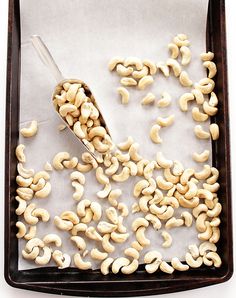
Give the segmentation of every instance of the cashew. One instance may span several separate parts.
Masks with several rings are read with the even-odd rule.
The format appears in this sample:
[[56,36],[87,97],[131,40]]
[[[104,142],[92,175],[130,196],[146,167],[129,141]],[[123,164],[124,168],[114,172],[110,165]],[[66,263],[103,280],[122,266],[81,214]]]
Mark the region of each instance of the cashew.
[[[98,127],[94,127],[90,130],[88,135],[89,139],[92,139],[97,136],[98,137],[104,138],[106,136],[107,132],[105,128],[101,126],[96,126]],[[85,160],[82,161],[86,161],[86,158],[88,163],[91,163],[91,157],[88,156],[88,154],[85,154]]]
[[130,175],[132,176],[136,176],[137,174],[137,170],[138,172],[137,166],[134,162],[130,161],[126,162],[125,161],[122,165],[129,168],[130,170]]
[[78,163],[77,166],[77,170],[83,173],[85,173],[91,171],[93,167],[92,164],[84,164]]
[[27,205],[26,201],[21,198],[18,196],[15,197],[16,201],[18,201],[19,204],[17,210],[16,208],[15,212],[18,216],[23,214],[24,213],[27,206]]
[[117,158],[118,157],[113,156],[111,159],[111,165],[105,170],[105,174],[109,176],[114,175],[117,171],[119,167],[119,162]]
[[177,45],[173,43],[169,43],[168,46],[169,49],[171,53],[171,58],[174,59],[178,58],[179,54],[179,49]]
[[74,200],[79,201],[82,197],[84,193],[84,186],[79,183],[80,182],[74,181],[73,180],[72,185],[75,189],[75,191],[73,195],[73,199],[76,199]]
[[119,243],[123,243],[128,239],[129,235],[129,233],[116,233],[114,230],[111,234],[111,238],[114,242]]
[[136,218],[132,223],[132,229],[135,233],[139,227],[143,227],[147,228],[149,225],[148,219],[147,221],[145,218],[138,217],[140,218]]
[[206,101],[204,101],[203,105],[203,109],[206,114],[210,116],[212,116],[216,115],[217,111],[218,113],[218,108],[216,107],[210,106],[208,102]]
[[192,244],[188,246],[191,256],[195,259],[199,257],[199,249],[197,245],[196,244]]
[[[134,202],[136,203],[133,203],[131,208],[132,210],[132,214],[139,212],[140,212],[141,209],[138,203]],[[147,207],[147,211],[144,212],[146,212],[150,209]]]
[[212,201],[213,199],[213,195],[209,190],[205,189],[198,189],[197,195],[200,199],[204,199]]
[[29,230],[27,234],[25,234],[24,239],[27,240],[32,240],[30,239],[35,238],[36,234],[36,230],[37,230],[36,226],[31,226],[30,225]]
[[193,94],[198,105],[202,105],[204,102],[204,96],[201,91],[197,89],[193,89],[192,91],[192,95]]
[[179,203],[177,199],[174,197],[168,197],[166,196],[160,203],[161,206],[165,205],[169,205],[174,208],[178,208],[179,207]]
[[146,238],[145,234],[146,228],[145,226],[140,226],[136,231],[135,236],[136,234],[136,238],[139,243],[142,247],[149,246],[150,244],[150,240]]
[[103,139],[100,137],[94,137],[92,141],[94,147],[97,151],[101,153],[105,153],[109,151],[109,146],[108,144],[104,144],[101,140]]
[[164,231],[163,230],[162,234],[161,234],[164,240],[163,244],[162,242],[162,247],[167,248],[171,246],[172,244],[172,238],[170,234],[168,232]]
[[159,166],[156,161],[152,161],[150,162],[145,166],[143,172],[143,176],[146,177],[144,178],[148,180],[149,179],[153,176],[153,173],[154,169],[159,167]]
[[162,190],[168,190],[172,188],[173,187],[173,183],[167,181],[161,176],[157,176],[156,179],[156,183],[158,187]]
[[85,230],[85,235],[89,238],[96,241],[102,241],[102,237],[101,236],[96,230],[94,227],[88,227],[86,231]]
[[208,240],[212,243],[217,243],[219,241],[220,237],[220,229],[216,226],[217,227],[213,226],[212,227],[212,235],[210,239]]
[[187,184],[183,185],[180,183],[179,182],[176,186],[177,191],[181,194],[184,195],[186,194],[189,189],[188,185]]
[[169,77],[170,73],[170,71],[168,65],[161,61],[162,62],[160,62],[156,64],[157,68],[157,70],[160,69],[160,70],[163,74],[165,77]]
[[87,270],[91,268],[92,266],[93,265],[89,262],[86,262],[82,260],[81,255],[78,253],[77,252],[74,256],[74,260],[75,266],[79,269],[83,270]]
[[216,107],[218,104],[218,99],[215,93],[213,92],[211,92],[211,96],[209,100],[209,106],[214,107]]
[[118,204],[117,209],[120,210],[122,218],[123,217],[127,217],[129,213],[129,212],[128,208],[126,204],[121,202],[121,203]]
[[216,268],[220,267],[222,263],[220,256],[215,252],[209,252],[206,254],[206,258],[209,260],[211,260]]
[[76,111],[77,109],[78,108],[74,105],[70,103],[66,103],[62,105],[59,109],[59,113],[62,117],[66,117],[67,115],[68,114]]
[[86,208],[89,207],[90,207],[91,203],[91,201],[87,199],[85,199],[81,201],[77,204],[77,213],[80,217],[84,217],[86,214]]
[[206,224],[207,214],[205,213],[201,213],[196,219],[196,229],[200,232],[205,232],[207,228]]
[[165,168],[166,169],[172,167],[173,163],[172,161],[165,158],[162,152],[157,152],[156,157],[156,159],[159,166],[160,164],[161,168]]
[[162,142],[162,140],[160,136],[159,135],[159,131],[160,133],[161,126],[160,126],[157,124],[156,124],[152,126],[150,132],[150,137],[153,142],[157,144],[163,143]]
[[219,190],[220,186],[220,184],[216,182],[217,183],[211,184],[203,183],[203,188],[208,190],[213,193],[215,193]]
[[144,257],[144,263],[148,265],[145,265],[145,269],[149,274],[153,273],[158,270],[159,267],[162,261],[162,255],[157,251],[150,251],[146,253]]
[[70,231],[73,227],[73,223],[70,221],[61,219],[59,216],[55,216],[54,219],[54,223],[57,227],[58,228],[61,230],[66,231]]
[[124,265],[121,269],[121,272],[124,274],[131,274],[135,272],[138,268],[139,264],[138,260],[134,259],[129,265],[125,266]]
[[199,251],[201,256],[202,256],[206,255],[207,251],[214,252],[218,251],[217,250],[217,248],[215,244],[213,243],[208,242],[210,241],[206,241],[202,243],[201,243],[199,247]]
[[142,159],[138,162],[137,163],[137,175],[139,176],[143,176],[143,173],[145,166],[149,164],[149,160],[143,159]]
[[202,122],[207,121],[208,117],[208,115],[204,113],[200,112],[199,108],[198,107],[194,107],[192,110],[192,117],[195,121],[200,122]]
[[191,52],[189,48],[190,47],[185,46],[181,46],[180,49],[180,51],[182,55],[182,59],[181,64],[185,66],[189,64],[191,60]]
[[129,153],[123,154],[118,150],[115,152],[115,156],[118,160],[118,161],[123,163],[128,161],[130,160],[130,156]]
[[49,172],[48,174],[46,171],[40,171],[38,172],[34,175],[33,182],[35,184],[37,184],[42,177],[44,180],[49,180],[50,178]]
[[192,80],[189,77],[188,73],[185,71],[181,71],[179,78],[179,82],[180,82],[182,86],[187,87],[191,87],[193,84]]
[[19,239],[24,237],[26,233],[26,228],[25,224],[19,221],[16,223],[16,227],[18,228],[18,233],[16,235],[17,238]]
[[212,227],[216,227],[220,225],[221,221],[219,218],[220,217],[216,217],[212,219],[210,223],[210,224]]
[[60,251],[59,250],[55,250],[52,255],[53,260],[54,260],[58,267],[58,269],[64,269],[69,267],[71,262],[71,258],[68,254],[64,254]]
[[194,268],[198,268],[202,265],[203,261],[202,257],[199,257],[195,260],[191,254],[190,253],[186,253],[185,257],[186,263],[190,266],[188,267]]
[[140,79],[145,76],[148,75],[149,70],[147,66],[143,66],[143,67],[142,69],[138,71],[134,71],[132,74],[133,78],[138,79]]
[[222,205],[220,203],[216,203],[215,207],[211,210],[208,210],[207,212],[207,216],[211,217],[215,217],[219,216],[220,212],[221,214],[222,209]]
[[131,86],[135,86],[137,85],[137,81],[135,80],[136,79],[130,78],[125,77],[121,79],[120,82],[123,86],[129,87]]
[[81,217],[81,222],[86,224],[91,222],[93,218],[93,213],[91,209],[89,208],[88,207],[85,211],[85,215],[82,219]]
[[63,164],[61,163],[65,160],[69,160],[70,158],[70,156],[68,152],[61,152],[57,153],[53,159],[53,167],[57,170],[63,170],[64,168]]
[[168,191],[166,195],[168,197],[173,197],[176,190],[176,185],[175,185],[169,190]]
[[21,144],[20,144],[16,147],[15,152],[15,154],[18,161],[22,163],[25,163],[26,161],[26,157],[24,153],[25,145]]
[[182,217],[184,221],[184,225],[188,227],[190,227],[192,225],[193,219],[192,215],[187,211],[185,211],[181,214],[181,218]]
[[[212,234],[212,227],[211,227],[209,222],[207,221],[205,221],[206,230],[203,232],[198,234],[198,235],[199,240],[206,241],[204,240],[209,240],[211,238]],[[196,226],[197,228],[197,223]]]
[[33,217],[41,218],[42,221],[45,222],[49,221],[50,217],[50,215],[47,210],[46,210],[42,208],[37,208],[33,210],[31,214],[32,214]]
[[189,46],[190,44],[190,42],[188,40],[186,35],[181,33],[174,37],[173,42],[179,47],[185,46]]
[[121,64],[118,64],[116,67],[116,71],[120,76],[124,76],[125,77],[131,75],[133,71],[133,68],[131,67],[126,67]]
[[24,218],[27,223],[31,225],[34,225],[38,223],[38,219],[37,217],[32,215],[33,210],[36,208],[36,205],[32,203],[28,205],[25,210],[23,216],[24,214]]
[[99,251],[97,248],[93,248],[90,253],[92,259],[93,259],[97,260],[102,261],[108,257],[108,253]]
[[159,267],[161,271],[162,271],[168,274],[172,274],[174,272],[174,268],[167,263],[168,262],[162,261]]
[[122,191],[119,189],[114,189],[116,190],[111,190],[110,194],[109,192],[108,200],[111,205],[115,207],[118,205],[117,200],[122,194]]
[[162,212],[164,213],[158,214],[157,213],[158,218],[162,220],[167,220],[171,218],[173,216],[174,212],[174,208],[170,206],[168,206],[166,210],[167,211]]
[[101,264],[101,268],[100,266],[101,272],[104,276],[105,275],[109,274],[109,269],[114,260],[115,259],[108,257],[110,258],[105,259]]
[[199,90],[204,94],[208,94],[212,92],[215,86],[215,82],[212,79],[208,78],[204,78],[200,80],[199,83],[195,84],[195,88]]
[[162,97],[159,101],[158,99],[157,106],[160,108],[164,108],[170,105],[171,103],[171,97],[167,92],[163,92],[162,95]]
[[151,75],[155,75],[157,71],[157,68],[154,62],[148,59],[144,59],[146,60],[143,60],[143,64],[149,68],[149,71]]
[[173,165],[172,173],[176,176],[181,176],[183,174],[184,170],[184,168],[180,161],[176,160],[174,160]]
[[46,244],[54,243],[57,247],[60,247],[62,245],[62,241],[60,237],[58,235],[54,234],[48,234],[43,238],[43,242]]
[[148,105],[152,104],[155,100],[155,95],[153,93],[148,93],[143,99],[142,98],[141,105]]
[[110,238],[111,238],[110,234],[105,234],[102,239],[102,246],[104,250],[108,253],[111,253],[115,251],[115,247],[110,243]]
[[197,179],[202,180],[204,180],[208,178],[211,174],[211,167],[208,165],[204,165],[203,170],[199,172],[195,172],[194,175]]
[[118,148],[123,151],[128,151],[130,147],[134,142],[133,138],[130,136],[129,136],[125,142],[121,143],[118,144]]
[[28,169],[24,168],[22,163],[20,161],[17,165],[17,170],[20,176],[26,179],[28,179],[34,176],[34,170],[32,169]]
[[153,178],[149,178],[148,180],[149,184],[149,186],[142,191],[142,194],[146,195],[150,195],[154,193],[156,189],[156,182]]
[[194,132],[197,138],[202,139],[209,139],[210,137],[210,133],[203,130],[202,126],[200,125],[196,125],[194,129]]
[[164,171],[164,176],[166,180],[166,181],[170,182],[174,184],[177,184],[179,181],[179,176],[173,175],[171,172],[170,168],[165,168]]
[[119,272],[122,267],[127,266],[131,263],[130,262],[129,259],[128,259],[124,257],[119,257],[121,258],[118,258],[113,262],[112,267],[112,269],[111,267],[113,273],[116,274]]
[[102,215],[102,209],[100,204],[96,202],[92,202],[90,206],[90,208],[93,213],[93,220],[95,221],[99,221]]
[[154,80],[152,76],[150,75],[148,75],[143,77],[139,80],[138,84],[138,88],[141,90],[143,90],[148,86],[154,82]]
[[117,65],[117,64],[122,63],[124,63],[124,58],[116,56],[117,57],[112,58],[109,62],[109,70],[112,71],[114,70]]
[[118,174],[116,174],[112,175],[112,179],[117,182],[123,182],[129,179],[130,175],[130,169],[127,167],[123,167],[122,171]]
[[172,67],[173,72],[176,77],[179,77],[181,72],[181,67],[177,60],[170,58],[169,58],[166,63],[168,67],[169,66],[171,69]]
[[151,222],[153,226],[153,227],[155,230],[159,230],[160,229],[162,224],[161,223],[161,222],[158,217],[152,214],[147,214],[145,217],[145,219]]
[[22,250],[22,254],[23,258],[27,259],[28,260],[35,260],[37,256],[38,256],[40,251],[39,249],[40,248],[36,246],[36,247],[33,248],[31,252],[27,252],[24,250]]
[[134,241],[131,243],[131,247],[138,251],[139,252],[143,250],[143,248],[139,243],[138,241]]
[[212,79],[216,74],[217,72],[217,68],[215,63],[211,61],[205,61],[203,64],[203,66],[207,68],[209,72],[208,74],[208,78]]
[[40,198],[44,198],[48,196],[50,194],[51,190],[51,185],[48,181],[42,189],[35,192],[35,197]]
[[191,93],[186,93],[182,95],[179,100],[179,104],[182,111],[184,112],[188,111],[188,102],[194,100],[195,98],[193,94]]
[[34,247],[38,247],[42,248],[44,247],[44,243],[41,239],[37,238],[32,238],[34,239],[30,239],[26,244],[25,247],[25,251],[28,252],[32,252],[32,251]]
[[173,124],[175,116],[174,115],[170,115],[170,116],[165,118],[159,117],[158,116],[157,123],[157,124],[161,126],[162,127],[167,127]]
[[203,62],[204,61],[210,61],[214,59],[214,53],[213,53],[209,51],[210,52],[204,53],[203,52],[200,56]]
[[199,154],[195,152],[193,155],[193,160],[200,163],[206,162],[208,160],[210,152],[208,151],[210,150],[204,150],[203,152]]
[[178,200],[181,207],[188,208],[195,208],[199,203],[199,199],[198,197],[194,197],[190,200],[185,199],[184,196],[181,195],[177,192],[175,192],[175,196]]
[[184,194],[184,197],[187,199],[191,199],[197,195],[198,188],[197,188],[196,184],[191,181],[190,181],[188,182],[187,183],[188,187],[188,191]]
[[26,128],[22,128],[20,131],[21,135],[26,138],[33,137],[35,135],[36,135],[38,128],[38,124],[36,120],[33,120],[30,124],[30,126]]
[[219,127],[218,125],[214,123],[215,124],[211,124],[209,129],[211,134],[212,140],[214,140],[214,141],[218,139],[219,137]]
[[163,206],[159,207],[157,205],[153,204],[151,204],[150,207],[150,212],[155,215],[159,216],[159,215],[164,213],[167,209],[167,206]]
[[187,265],[182,264],[178,258],[177,257],[173,257],[175,258],[172,258],[171,263],[172,267],[177,270],[180,271],[185,271],[189,269],[189,266]]
[[166,222],[165,227],[167,229],[169,229],[182,226],[183,224],[184,226],[184,220],[180,219],[175,219],[177,218],[173,217],[171,218]]
[[132,65],[134,65],[135,66],[137,70],[141,70],[143,68],[143,64],[142,62],[139,58],[135,57],[129,57],[125,59],[124,64],[125,67]]
[[65,212],[61,213],[60,217],[61,219],[70,221],[74,224],[72,225],[75,225],[79,223],[79,219],[77,215],[72,211],[63,211]]
[[138,181],[135,185],[133,191],[133,193],[134,197],[138,198],[141,194],[143,190],[149,186],[149,182],[145,179]]
[[71,231],[71,233],[74,237],[75,236],[79,233],[77,232],[85,232],[87,229],[87,225],[83,223],[79,223],[76,225],[74,225]]
[[37,256],[35,259],[35,263],[38,265],[47,265],[50,261],[52,254],[52,252],[50,248],[46,246],[42,248],[43,250],[43,255],[41,256]]
[[128,104],[130,95],[129,94],[128,90],[127,89],[123,87],[118,87],[120,88],[117,88],[118,93],[121,95],[121,103],[124,104]]
[[142,158],[138,153],[139,145],[138,143],[134,143],[130,146],[129,150],[129,154],[131,159],[132,160],[136,162],[140,161]]

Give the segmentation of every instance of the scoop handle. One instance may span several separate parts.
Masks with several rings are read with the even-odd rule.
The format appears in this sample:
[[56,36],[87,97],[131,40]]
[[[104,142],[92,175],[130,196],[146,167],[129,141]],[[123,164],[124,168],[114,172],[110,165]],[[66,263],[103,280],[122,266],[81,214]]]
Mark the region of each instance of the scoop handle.
[[32,35],[31,37],[31,41],[42,62],[46,65],[55,79],[56,79],[57,83],[58,83],[65,79],[64,78],[62,74],[52,56],[49,50],[45,44],[42,40],[40,36],[36,35]]

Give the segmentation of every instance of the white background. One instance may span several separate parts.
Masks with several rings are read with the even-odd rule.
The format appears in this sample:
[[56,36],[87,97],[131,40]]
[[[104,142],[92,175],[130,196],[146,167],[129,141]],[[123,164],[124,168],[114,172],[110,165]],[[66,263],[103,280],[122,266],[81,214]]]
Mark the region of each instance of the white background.
[[[0,231],[3,238],[4,224],[3,220],[4,218],[4,149],[5,129],[4,125],[5,121],[5,105],[6,65],[7,43],[7,32],[8,10],[8,0],[1,0],[0,3],[0,61],[0,100],[1,104],[0,113],[0,123],[2,124],[0,130],[0,176],[1,206],[0,210],[1,214]],[[236,107],[234,96],[236,92],[236,88],[234,80],[236,73],[234,65],[236,65],[235,52],[236,47],[234,41],[236,17],[236,2],[233,0],[226,0],[227,31],[228,53],[229,85],[230,112],[231,122],[231,132],[236,124],[236,119],[233,114],[233,112]],[[172,297],[190,297],[195,297],[199,296],[204,297],[214,296],[215,298],[220,297],[223,295],[230,298],[235,296],[234,293],[236,289],[236,278],[234,275],[229,282],[219,285],[217,285],[206,288],[194,290],[190,292],[184,292],[172,294]],[[23,290],[14,289],[7,285],[4,279],[3,271],[4,265],[3,258],[4,260],[3,240],[0,243],[0,292],[3,297],[7,298],[15,296],[27,298],[32,296],[32,292],[28,292]],[[232,191],[233,195],[236,188],[234,185],[235,171],[234,165],[236,160],[234,153],[236,149],[236,136],[231,135],[232,169]],[[38,293],[33,293],[34,297],[53,297],[46,294]],[[234,209],[234,214],[236,214],[236,205],[233,204]]]

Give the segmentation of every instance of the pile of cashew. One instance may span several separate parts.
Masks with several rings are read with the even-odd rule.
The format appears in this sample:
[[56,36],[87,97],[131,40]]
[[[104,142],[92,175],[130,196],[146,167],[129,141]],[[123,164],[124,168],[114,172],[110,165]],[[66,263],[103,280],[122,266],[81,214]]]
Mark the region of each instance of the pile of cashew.
[[[184,271],[204,265],[220,267],[222,262],[218,254],[216,245],[220,238],[220,215],[222,207],[217,194],[220,187],[218,182],[219,170],[207,164],[210,154],[209,150],[193,153],[193,160],[203,164],[202,170],[197,171],[193,168],[185,168],[180,161],[167,159],[159,150],[153,160],[147,160],[139,152],[139,145],[130,135],[124,142],[114,145],[102,121],[99,111],[86,87],[78,83],[66,82],[61,87],[53,102],[58,111],[75,133],[93,152],[97,151],[101,154],[96,158],[88,152],[83,153],[80,160],[66,152],[59,152],[44,166],[44,170],[37,172],[25,167],[26,159],[24,144],[18,144],[15,153],[18,161],[16,182],[18,186],[16,190],[17,207],[15,211],[19,218],[16,224],[17,230],[16,237],[26,241],[25,247],[22,251],[23,258],[42,266],[52,261],[60,270],[73,265],[81,270],[91,270],[94,261],[99,262],[102,275],[123,273],[127,275],[135,272],[140,264],[145,264],[145,269],[150,275],[158,270],[171,275],[175,270]],[[123,104],[128,104],[130,97],[127,87],[135,86],[142,91],[154,82],[154,75],[161,73],[167,78],[173,73],[183,87],[194,88],[180,96],[179,104],[182,111],[187,112],[191,104],[197,104],[192,110],[192,119],[198,123],[193,130],[197,138],[217,140],[219,136],[219,126],[213,122],[207,131],[200,125],[218,112],[218,98],[213,91],[215,84],[213,78],[218,71],[213,60],[214,54],[210,52],[201,54],[203,65],[207,70],[207,77],[194,84],[184,69],[191,61],[190,42],[185,34],[178,34],[168,46],[171,55],[166,62],[154,62],[148,59],[114,57],[109,63],[109,71],[115,70],[121,78],[122,87],[117,88]],[[68,170],[71,186],[75,189],[72,197],[76,202],[74,210],[67,210],[55,216],[53,221],[58,233],[49,233],[40,239],[37,235],[37,225],[50,221],[50,214],[46,209],[38,207],[34,200],[48,197],[51,193],[50,174],[53,170],[59,171]],[[146,232],[151,229],[162,236],[160,247],[167,249],[172,246],[174,230],[182,228],[188,229],[193,226],[197,229],[200,245],[190,244],[183,260],[174,255],[170,262],[165,261],[158,250],[150,250],[152,241]],[[157,144],[162,143],[161,130],[174,124],[175,115],[169,114],[157,118],[150,131],[150,139]],[[131,212],[122,199],[122,190],[115,184],[136,178],[132,191],[134,202]],[[91,197],[86,198],[86,173],[93,172],[100,189],[95,195],[99,199],[99,203]],[[62,242],[59,233],[68,233],[70,240],[76,251],[72,257],[62,251]],[[164,91],[161,98],[154,104],[159,108],[167,108],[171,103],[171,95]],[[29,128],[21,128],[21,133],[25,138],[37,134],[37,122],[33,121]],[[132,233],[136,239],[115,259],[112,254],[119,244],[128,244]],[[141,105],[153,105],[157,97],[150,92],[143,97]],[[125,218],[134,215],[130,231],[126,225]],[[95,245],[89,251],[88,241]],[[107,201],[109,207],[103,207],[103,200]],[[179,213],[179,208],[187,209]],[[143,250],[143,257],[139,255]]]

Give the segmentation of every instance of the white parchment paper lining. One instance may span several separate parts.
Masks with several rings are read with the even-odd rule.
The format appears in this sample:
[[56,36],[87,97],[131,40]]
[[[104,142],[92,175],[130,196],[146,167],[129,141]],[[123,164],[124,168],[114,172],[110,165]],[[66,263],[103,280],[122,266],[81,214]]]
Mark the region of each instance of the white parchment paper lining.
[[[116,89],[119,85],[119,76],[115,73],[110,73],[107,68],[108,60],[114,56],[136,56],[142,59],[149,58],[157,62],[166,60],[169,56],[167,45],[177,33],[186,33],[191,41],[192,61],[186,69],[194,83],[206,75],[198,55],[205,50],[206,23],[208,0],[145,0],[49,0],[21,0],[21,79],[20,102],[20,126],[23,127],[35,118],[39,124],[38,134],[33,139],[24,139],[20,136],[20,141],[26,145],[27,167],[42,170],[45,162],[52,161],[53,156],[60,151],[67,151],[73,156],[79,157],[83,151],[79,143],[67,129],[62,132],[58,132],[59,119],[55,113],[51,101],[51,95],[55,86],[55,82],[51,75],[39,59],[30,42],[30,35],[35,34],[40,35],[51,51],[65,77],[82,79],[90,86],[103,113],[115,143],[122,141],[130,135],[141,145],[140,152],[145,158],[154,159],[157,151],[162,151],[167,158],[180,160],[187,167],[202,168],[192,160],[192,152],[201,152],[206,149],[211,150],[211,141],[198,141],[192,132],[195,125],[190,112],[182,114],[178,105],[178,97],[190,89],[181,87],[177,79],[173,75],[166,79],[163,75],[158,74],[153,85],[144,91],[132,90],[130,102],[127,106],[121,105]],[[52,219],[47,223],[38,223],[37,237],[42,237],[48,233],[58,233],[63,239],[62,251],[72,255],[77,250],[69,239],[69,234],[57,230],[53,224],[53,217],[66,210],[76,210],[76,203],[72,198],[73,190],[69,177],[70,169],[59,172],[54,171],[51,175],[52,192],[47,199],[34,199],[37,205],[47,209],[50,213]],[[170,230],[173,240],[172,248],[166,249],[161,248],[162,240],[161,233],[149,228],[146,235],[151,241],[152,245],[143,251],[158,249],[166,261],[175,256],[183,259],[189,244],[197,243],[197,233],[194,226],[190,228],[182,228]],[[173,126],[162,130],[161,135],[164,144],[159,145],[153,144],[149,137],[149,131],[158,116],[167,116],[175,113],[175,122]],[[153,106],[144,108],[140,104],[141,99],[150,91],[160,98],[162,91],[168,91],[174,100],[169,108],[159,109]],[[94,177],[94,173],[86,175],[86,188],[84,199],[97,200],[95,193],[101,189]],[[132,195],[133,186],[137,179],[131,179],[126,183],[119,185],[123,191],[121,200],[130,207],[135,201]],[[26,241],[19,241],[19,269],[28,269],[37,266],[21,258],[21,253]],[[118,246],[113,256],[123,255],[123,250],[134,240],[132,236],[127,243]],[[129,232],[132,220],[141,214],[131,215],[123,221]],[[105,200],[98,201],[105,207],[109,206]],[[88,249],[97,244],[88,241]],[[93,262],[93,268],[98,268],[98,263]],[[177,209],[175,216],[179,216],[181,211]]]

